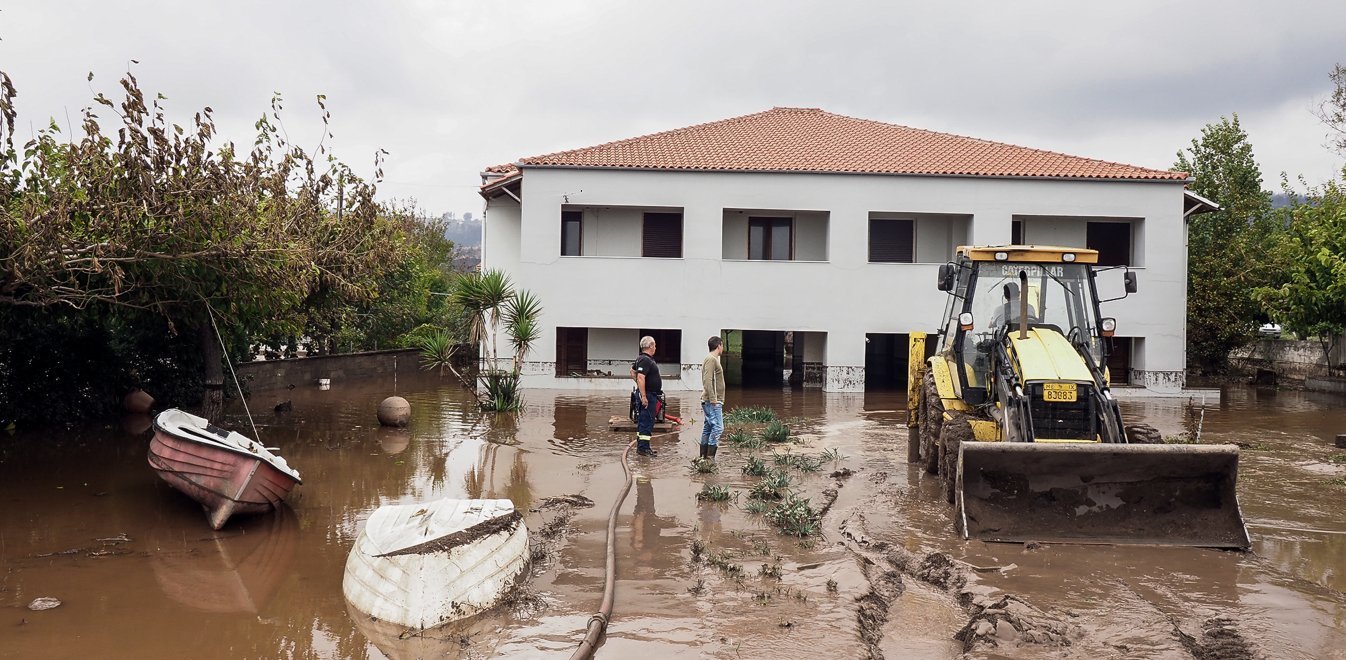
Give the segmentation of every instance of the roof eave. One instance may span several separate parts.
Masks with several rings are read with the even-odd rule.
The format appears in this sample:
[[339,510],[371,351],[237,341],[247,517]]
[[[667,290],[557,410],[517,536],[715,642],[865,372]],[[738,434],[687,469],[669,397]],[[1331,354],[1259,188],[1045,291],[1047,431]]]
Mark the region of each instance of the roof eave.
[[1052,176],[954,173],[918,173],[872,172],[840,170],[779,170],[716,168],[665,168],[626,166],[521,163],[517,164],[522,169],[575,169],[605,171],[634,171],[645,172],[769,174],[793,174],[806,175],[810,174],[954,178],[993,179],[1047,181],[1156,183],[1179,184],[1190,184],[1191,178],[1169,178]]

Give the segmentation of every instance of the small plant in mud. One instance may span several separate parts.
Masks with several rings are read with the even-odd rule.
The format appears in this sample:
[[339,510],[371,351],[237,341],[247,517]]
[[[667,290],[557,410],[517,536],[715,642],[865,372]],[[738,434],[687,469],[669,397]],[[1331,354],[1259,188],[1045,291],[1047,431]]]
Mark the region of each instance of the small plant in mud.
[[841,462],[845,458],[838,448],[829,448],[820,453],[820,459],[824,462],[829,462],[833,463],[834,467]]
[[773,563],[769,564],[764,562],[759,568],[759,576],[766,578],[770,578],[778,580],[782,578],[782,566],[778,563]]
[[760,449],[763,445],[763,440],[759,437],[748,432],[742,429],[735,429],[730,431],[722,437],[723,441],[737,448],[744,449]]
[[1346,464],[1346,453],[1342,453],[1331,456],[1329,459],[1330,462],[1336,464]]
[[705,579],[698,577],[697,581],[687,588],[688,593],[697,596],[703,595],[706,591]]
[[749,499],[768,500],[779,500],[783,498],[786,489],[790,486],[791,480],[789,474],[780,470],[771,470],[762,480],[752,486],[749,492]]
[[806,537],[816,535],[820,528],[819,512],[813,508],[809,499],[800,497],[792,492],[785,500],[774,506],[766,515],[766,519],[780,530],[784,534],[800,537]]
[[728,489],[729,488],[719,485],[706,484],[703,488],[697,495],[697,499],[702,501],[721,502],[725,502],[737,496]]
[[757,604],[764,606],[770,604],[771,599],[772,597],[770,593],[765,591],[759,591],[754,594],[754,599]]
[[718,466],[715,461],[709,459],[697,458],[692,460],[690,467],[690,471],[697,474],[710,474],[718,472]]
[[1327,481],[1326,484],[1334,486],[1346,486],[1346,478],[1335,478]]
[[751,515],[760,516],[765,515],[770,508],[770,504],[764,500],[754,499],[750,498],[742,508],[747,513]]
[[706,545],[704,541],[700,539],[694,539],[691,544],[690,549],[691,556],[690,559],[693,564],[698,564],[703,562],[705,558]]
[[743,474],[749,476],[763,476],[767,474],[768,469],[764,461],[758,457],[754,456],[749,458],[741,469]]
[[776,465],[792,467],[802,472],[806,472],[810,473],[820,471],[825,460],[821,455],[816,457],[806,454],[794,454],[789,452],[781,454],[774,454],[774,460]]
[[771,421],[762,432],[762,438],[769,443],[783,443],[790,440],[790,428],[780,421]]
[[1169,436],[1164,436],[1162,440],[1164,444],[1177,444],[1182,445],[1193,444],[1197,444],[1196,438],[1186,433],[1180,433],[1180,434]]
[[760,538],[753,538],[751,541],[751,548],[754,554],[766,557],[770,557],[772,553],[771,545],[764,539]]
[[709,553],[706,560],[708,564],[718,569],[728,577],[734,578],[740,577],[745,573],[742,564],[733,561],[733,556],[730,552]]
[[814,538],[806,537],[800,539],[797,543],[797,547],[802,550],[809,551],[814,550],[816,546],[816,542]]
[[725,412],[724,417],[725,424],[736,424],[765,423],[777,420],[777,415],[773,409],[761,406],[748,406],[735,408]]
[[826,588],[829,594],[838,594],[838,582],[834,579],[828,579],[826,583]]

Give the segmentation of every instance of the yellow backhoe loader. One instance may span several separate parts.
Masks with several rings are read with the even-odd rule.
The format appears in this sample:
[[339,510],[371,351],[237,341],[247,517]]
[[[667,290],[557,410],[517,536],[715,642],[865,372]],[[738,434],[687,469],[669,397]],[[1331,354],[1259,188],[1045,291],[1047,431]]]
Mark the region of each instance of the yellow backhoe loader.
[[[909,415],[909,458],[940,478],[946,496],[954,506],[955,528],[966,538],[1013,542],[1134,543],[1247,549],[1250,542],[1235,494],[1239,449],[1233,445],[1150,444],[1159,434],[1141,425],[1126,427],[1110,387],[1106,358],[1117,321],[1101,316],[1096,282],[1098,253],[1088,249],[1013,245],[957,248],[955,260],[940,267],[937,287],[949,294],[942,329],[933,337],[913,332],[910,342]],[[1123,272],[1125,296],[1136,291],[1135,273]],[[927,343],[938,340],[937,351],[927,359]]]

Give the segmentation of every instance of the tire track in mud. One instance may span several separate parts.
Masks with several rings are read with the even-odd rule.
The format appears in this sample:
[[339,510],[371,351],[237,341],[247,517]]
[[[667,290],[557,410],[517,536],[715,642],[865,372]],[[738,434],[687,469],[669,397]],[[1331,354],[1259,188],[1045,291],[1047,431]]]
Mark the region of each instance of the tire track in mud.
[[[1079,645],[1085,637],[1085,628],[1071,620],[1077,613],[1058,614],[1039,608],[1020,596],[980,583],[975,573],[989,569],[975,567],[939,551],[910,550],[873,538],[864,513],[893,508],[893,500],[903,494],[900,488],[889,481],[886,471],[868,475],[867,495],[834,512],[826,527],[837,532],[843,545],[854,556],[871,588],[857,599],[856,629],[871,658],[882,658],[883,631],[895,602],[910,590],[909,582],[918,582],[945,596],[968,616],[964,625],[949,636],[961,644],[963,653],[986,651],[1001,654],[1018,647],[1030,656],[1045,653],[1046,649],[1082,646],[1075,652],[1089,656],[1098,650]],[[1198,660],[1253,660],[1267,657],[1240,631],[1238,619],[1221,615],[1199,619],[1200,631],[1188,634],[1179,619],[1123,582],[1121,586],[1155,609],[1180,646],[1175,646]]]
[[891,505],[891,500],[900,492],[889,480],[886,472],[876,472],[867,479],[874,485],[870,495],[835,517],[840,520],[828,527],[837,531],[842,542],[859,563],[871,589],[857,599],[857,634],[868,650],[868,658],[884,658],[881,648],[883,629],[894,602],[907,591],[905,580],[917,581],[942,594],[969,617],[960,629],[950,632],[950,638],[960,642],[965,653],[981,647],[997,647],[1003,644],[1030,644],[1056,647],[1069,646],[1083,634],[1078,626],[1036,607],[1020,598],[977,583],[972,567],[941,552],[914,552],[871,537],[864,512]]

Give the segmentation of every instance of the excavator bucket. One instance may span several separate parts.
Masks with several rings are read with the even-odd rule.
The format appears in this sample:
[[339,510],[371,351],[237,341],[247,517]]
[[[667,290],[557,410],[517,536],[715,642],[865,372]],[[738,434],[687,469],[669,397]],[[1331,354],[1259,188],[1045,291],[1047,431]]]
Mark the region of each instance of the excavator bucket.
[[1251,543],[1235,494],[1239,449],[1233,445],[1151,445],[1059,443],[962,442],[955,489],[957,522],[965,538],[1007,542],[1048,542],[1165,545],[1247,549]]

